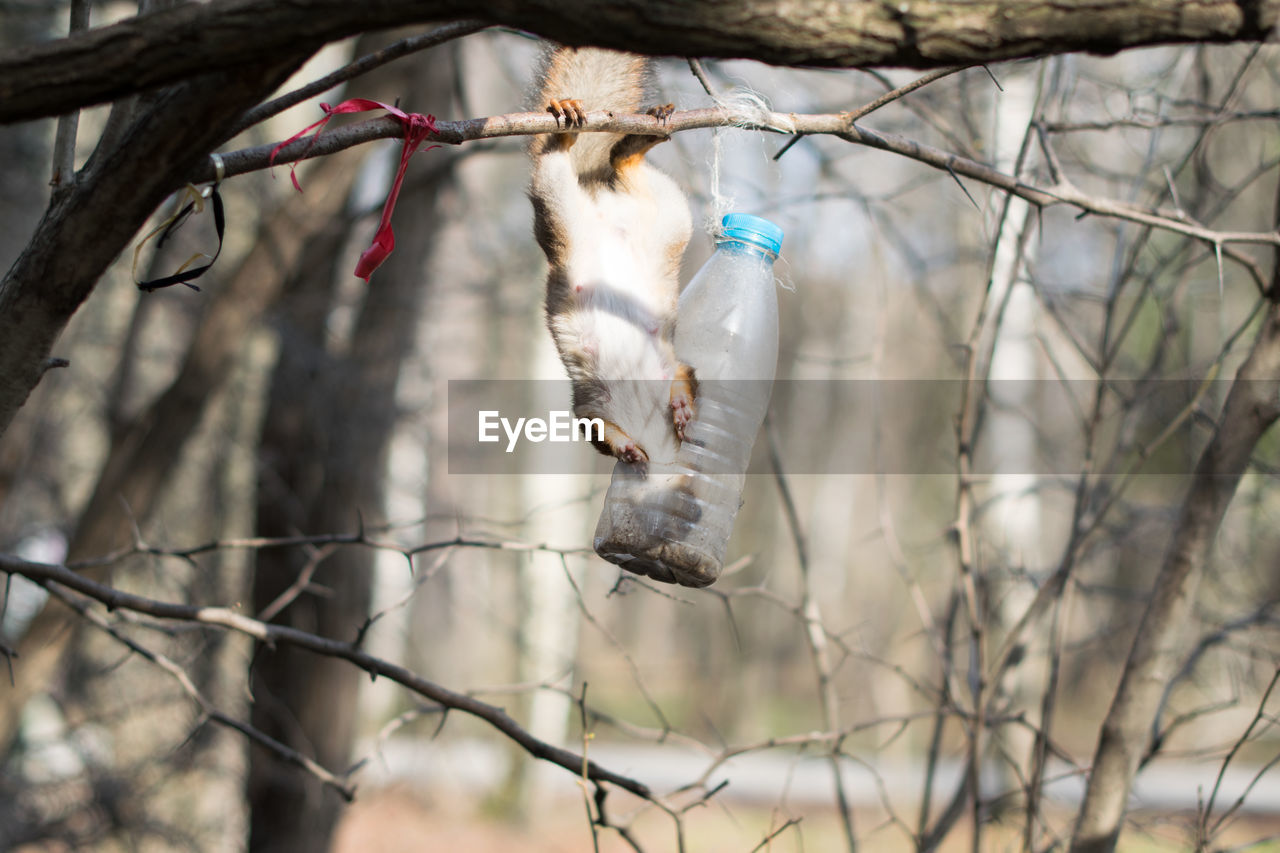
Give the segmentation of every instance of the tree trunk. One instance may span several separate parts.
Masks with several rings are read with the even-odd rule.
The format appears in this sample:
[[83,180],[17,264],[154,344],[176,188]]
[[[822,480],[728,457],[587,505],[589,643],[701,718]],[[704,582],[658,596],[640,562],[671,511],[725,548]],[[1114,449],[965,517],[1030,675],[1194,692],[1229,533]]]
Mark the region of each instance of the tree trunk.
[[[0,127],[0,160],[7,168],[0,170],[0,269],[6,269],[21,252],[35,226],[35,213],[47,203],[49,191],[51,122],[30,122]],[[25,478],[24,467],[31,457],[31,449],[44,433],[40,417],[24,419],[19,430],[8,442],[0,443],[0,507],[16,484]],[[48,39],[54,30],[54,8],[34,6],[22,13],[6,13],[4,26],[0,28],[0,49],[9,50],[30,42]],[[23,521],[19,519],[13,527],[20,529]]]
[[188,177],[213,148],[225,141],[225,132],[242,112],[282,82],[305,56],[294,52],[265,63],[193,78],[159,95],[114,143],[101,145],[70,186],[55,193],[29,244],[0,283],[0,435],[49,366],[48,359],[58,335],[103,274],[159,204]]
[[[1183,502],[1171,544],[1135,638],[1119,686],[1101,730],[1089,780],[1071,846],[1072,853],[1094,853],[1114,850],[1122,827],[1133,777],[1149,745],[1150,733],[1167,683],[1177,673],[1196,594],[1225,512],[1261,438],[1280,415],[1280,298],[1280,257],[1276,258],[1269,290],[1271,300],[1250,353],[1236,375],[1213,436],[1197,463],[1190,490]],[[1280,202],[1278,198],[1276,219],[1280,220]]]
[[[306,207],[289,198],[262,226],[258,243],[230,280],[207,290],[209,300],[177,378],[113,443],[88,503],[81,514],[69,546],[69,562],[95,558],[130,545],[133,524],[144,526],[188,443],[202,419],[211,396],[225,380],[250,333],[281,290],[283,278],[301,253],[304,237],[328,224],[343,203],[354,173],[352,163],[334,157],[316,171]],[[58,669],[77,618],[64,607],[55,603],[47,605],[26,631],[19,648],[20,664],[14,666],[14,683],[0,694],[0,753],[8,749],[22,709],[30,697],[46,689]],[[99,580],[107,575],[105,568],[87,572]]]
[[[396,386],[402,361],[413,347],[424,286],[422,272],[442,218],[437,200],[448,195],[452,177],[450,153],[437,150],[414,162],[397,210],[398,248],[372,278],[346,353],[328,352],[328,318],[338,295],[336,277],[350,275],[339,239],[313,246],[282,314],[282,344],[263,436],[259,491],[259,533],[267,536],[348,530],[382,519],[387,453],[396,418]],[[261,649],[254,666],[254,725],[340,774],[347,768],[356,731],[357,694],[364,675],[344,662],[289,649]],[[326,850],[342,805],[337,794],[255,747],[251,756],[251,850],[274,853]],[[354,641],[369,614],[375,553],[370,549],[353,545],[323,557],[305,588],[280,612],[277,621],[338,639]],[[438,50],[395,68],[408,75],[380,74],[363,80],[360,94],[388,100],[400,95],[446,110],[454,64],[450,51]],[[307,554],[262,551],[257,562],[254,601],[259,612],[275,603],[307,568]]]

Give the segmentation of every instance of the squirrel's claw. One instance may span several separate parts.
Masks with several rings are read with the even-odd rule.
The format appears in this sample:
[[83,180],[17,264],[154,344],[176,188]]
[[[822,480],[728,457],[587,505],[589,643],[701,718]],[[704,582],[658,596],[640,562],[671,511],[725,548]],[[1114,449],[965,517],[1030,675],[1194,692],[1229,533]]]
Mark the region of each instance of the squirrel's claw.
[[550,101],[545,109],[559,120],[563,121],[565,127],[580,127],[586,124],[586,112],[580,100],[568,98]]
[[654,106],[646,110],[647,114],[656,118],[660,124],[665,125],[670,117],[675,111],[675,106],[671,103]]
[[676,376],[670,387],[669,400],[673,425],[678,439],[684,442],[688,426],[696,414],[694,400],[697,393],[698,383],[693,368],[682,363],[677,367]]
[[670,405],[672,416],[672,422],[678,439],[683,441],[689,424],[694,418],[694,407],[692,394],[687,387],[681,388],[673,386],[670,398]]
[[684,441],[686,430],[693,417],[693,409],[691,401],[686,397],[682,395],[671,399],[672,419],[678,440]]
[[619,459],[623,461],[637,466],[642,470],[647,470],[647,464],[649,460],[646,452],[631,440],[629,440],[616,449],[616,454]]

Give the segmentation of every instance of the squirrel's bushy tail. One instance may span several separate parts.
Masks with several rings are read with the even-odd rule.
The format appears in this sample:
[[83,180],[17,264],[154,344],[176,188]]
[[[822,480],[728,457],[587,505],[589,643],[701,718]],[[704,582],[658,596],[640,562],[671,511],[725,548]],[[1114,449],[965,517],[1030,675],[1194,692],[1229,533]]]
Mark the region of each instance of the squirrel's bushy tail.
[[[573,99],[580,101],[586,111],[607,110],[622,114],[640,112],[648,94],[651,78],[651,63],[646,57],[598,48],[555,47],[546,54],[539,76],[538,103],[534,108],[543,109],[550,100]],[[573,159],[580,165],[577,171],[582,175],[608,166],[608,152],[619,137],[614,134],[583,133],[572,150]]]
[[543,77],[542,100],[573,97],[581,101],[587,110],[609,109],[621,112],[639,112],[649,81],[649,65],[646,57],[597,48],[580,48],[558,47],[549,53]]

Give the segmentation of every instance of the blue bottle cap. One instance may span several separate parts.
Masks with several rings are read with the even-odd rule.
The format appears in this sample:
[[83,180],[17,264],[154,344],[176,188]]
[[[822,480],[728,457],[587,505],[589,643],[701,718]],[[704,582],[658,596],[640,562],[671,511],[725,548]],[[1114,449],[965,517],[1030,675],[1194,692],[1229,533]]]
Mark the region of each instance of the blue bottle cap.
[[747,242],[765,249],[776,255],[780,252],[784,233],[782,229],[771,221],[751,214],[741,213],[730,213],[723,216],[722,225],[725,236],[731,239]]

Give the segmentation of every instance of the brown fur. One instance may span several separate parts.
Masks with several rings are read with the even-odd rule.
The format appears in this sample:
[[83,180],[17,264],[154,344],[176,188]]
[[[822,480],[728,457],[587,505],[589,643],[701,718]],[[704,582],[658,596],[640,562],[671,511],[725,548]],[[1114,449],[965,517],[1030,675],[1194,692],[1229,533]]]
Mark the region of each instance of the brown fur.
[[[692,368],[676,360],[674,346],[679,270],[689,232],[687,200],[671,180],[645,162],[645,154],[666,136],[563,132],[536,136],[531,145],[534,173],[530,194],[534,210],[534,233],[550,264],[546,292],[546,320],[572,385],[575,415],[604,420],[604,440],[593,442],[602,453],[642,464],[660,444],[665,451],[676,445],[692,415],[696,386]],[[538,101],[566,127],[581,127],[591,111],[639,112],[650,73],[649,61],[641,57],[596,49],[556,48],[544,62]],[[668,386],[655,405],[666,410],[665,428],[656,431],[650,424],[652,387],[660,379]],[[669,104],[649,111],[662,122],[674,109]]]

